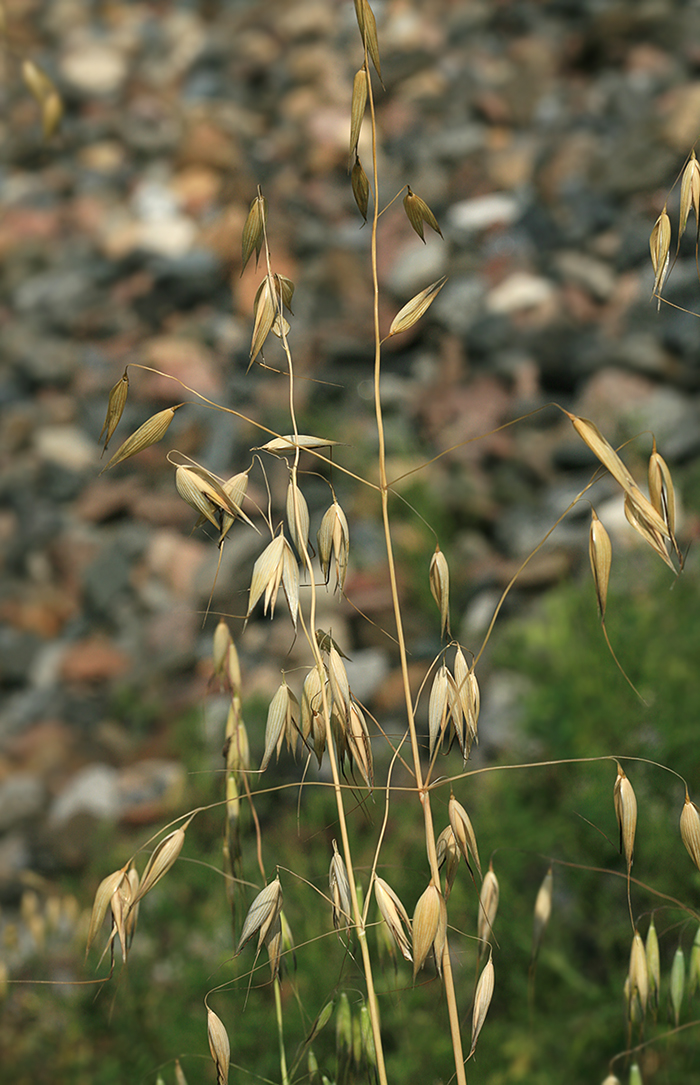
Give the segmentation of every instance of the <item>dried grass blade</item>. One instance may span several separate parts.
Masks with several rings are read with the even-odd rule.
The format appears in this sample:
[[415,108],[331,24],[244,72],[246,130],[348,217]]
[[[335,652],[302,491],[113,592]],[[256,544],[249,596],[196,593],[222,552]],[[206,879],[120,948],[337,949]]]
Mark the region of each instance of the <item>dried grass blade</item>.
[[290,707],[289,688],[284,681],[278,689],[269,704],[265,735],[265,748],[259,772],[265,772],[273,753],[276,749],[278,758],[284,736],[288,713]]
[[[285,537],[279,533],[268,545],[256,561],[253,568],[249,593],[249,600],[246,619],[249,617],[264,592],[266,593],[265,604],[265,613],[271,597],[270,586],[276,584],[274,593],[275,597],[281,579]],[[274,612],[274,599],[272,606]]]
[[289,534],[301,559],[308,550],[310,520],[307,502],[302,492],[294,480],[290,478],[287,489],[286,506],[286,516]]
[[429,751],[431,759],[444,734],[448,719],[449,701],[448,685],[449,681],[449,673],[446,666],[442,665],[438,670],[434,679],[431,689],[428,712],[429,734]]

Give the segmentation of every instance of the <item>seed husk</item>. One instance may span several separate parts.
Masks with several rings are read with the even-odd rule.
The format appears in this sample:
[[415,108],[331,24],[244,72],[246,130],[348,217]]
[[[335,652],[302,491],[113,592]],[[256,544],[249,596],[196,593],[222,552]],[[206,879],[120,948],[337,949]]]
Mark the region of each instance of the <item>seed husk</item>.
[[423,199],[417,195],[407,185],[407,193],[403,201],[403,205],[411,226],[425,244],[423,224],[427,225],[442,237],[442,233],[438,223],[433,213]]
[[317,535],[318,550],[322,573],[327,584],[330,578],[331,564],[334,558],[336,585],[339,591],[343,591],[347,572],[349,553],[349,529],[347,519],[339,503],[335,501],[324,514]]
[[637,817],[637,804],[635,794],[631,784],[624,771],[617,762],[617,775],[614,787],[614,806],[620,832],[620,851],[624,853],[626,859],[628,875],[632,867]]
[[553,873],[551,865],[538,891],[535,903],[533,925],[533,936],[531,958],[533,962],[537,959],[544,933],[551,917],[553,888]]
[[126,870],[123,868],[114,872],[103,879],[98,887],[93,904],[88,931],[86,949],[87,954],[103,922],[114,893],[121,884],[126,875]]
[[271,882],[256,896],[247,913],[235,953],[237,957],[249,940],[257,933],[259,934],[258,949],[262,947],[274,923],[281,911],[283,903],[283,896],[281,884],[278,877]]
[[409,329],[415,325],[425,313],[447,281],[447,277],[443,276],[442,278],[431,284],[412,298],[397,314],[391,323],[387,338]]
[[123,376],[118,380],[111,390],[109,395],[106,416],[98,441],[102,440],[103,434],[105,437],[103,452],[107,450],[108,444],[115,431],[122,416],[128,393],[129,383],[128,370],[125,369]]
[[680,212],[679,217],[679,231],[677,249],[678,254],[681,239],[685,231],[690,210],[694,212],[696,220],[696,239],[700,225],[700,165],[693,150],[684,170],[681,179]]
[[329,873],[329,884],[334,926],[338,932],[342,926],[347,931],[352,921],[352,904],[349,881],[344,860],[338,851],[337,842],[333,840],[333,853]]
[[664,459],[657,453],[655,441],[653,449],[649,462],[648,475],[650,499],[653,506],[662,518],[668,529],[669,534],[676,553],[680,561],[680,556],[675,539],[676,507],[675,498],[675,491],[670,471]]
[[452,794],[448,804],[449,818],[457,844],[470,870],[471,866],[469,858],[471,854],[480,878],[482,874],[476,839],[473,826],[465,809]]
[[633,1001],[636,993],[639,998],[642,1016],[646,1010],[649,988],[646,954],[641,936],[635,929],[630,955],[629,974],[630,1000]]
[[411,923],[405,908],[398,896],[385,880],[376,876],[374,884],[375,899],[381,915],[404,958],[408,961],[412,961],[412,957],[409,940],[411,933]]
[[380,79],[381,75],[377,31],[375,16],[367,0],[355,0],[355,7],[359,30],[364,44]]
[[142,876],[139,887],[132,900],[132,907],[140,901],[160,880],[172,867],[179,855],[185,840],[185,826],[174,830],[161,840],[151,855]]
[[351,699],[346,735],[349,755],[352,763],[357,766],[367,786],[371,790],[373,786],[373,757],[369,734],[364,714],[358,703]]
[[493,938],[493,926],[498,908],[500,891],[498,880],[494,872],[492,862],[484,877],[480,894],[478,915],[477,934],[481,944],[485,944]]
[[309,537],[309,512],[306,500],[298,485],[290,478],[288,485],[286,503],[286,518],[290,537],[301,559],[308,550]]
[[235,513],[222,509],[221,516],[219,542],[220,547],[236,518],[240,517],[251,526],[255,526],[241,508],[242,502],[246,494],[250,468],[244,472],[240,472],[224,481],[221,487]]
[[671,969],[669,993],[675,1026],[678,1027],[679,1023],[685,986],[685,975],[686,971],[684,954],[680,944],[676,949]]
[[275,693],[269,706],[265,736],[265,747],[260,771],[264,772],[268,765],[272,755],[276,749],[278,759],[283,741],[287,736],[288,745],[293,744],[293,738],[298,732],[298,726],[296,718],[298,714],[298,701],[285,681],[283,682]]
[[625,494],[624,509],[626,518],[635,531],[643,538],[671,569],[675,573],[675,568],[670,558],[664,536],[668,536],[668,529],[664,526],[664,531],[660,532],[649,520],[646,514],[646,508],[640,506],[638,502],[629,494]]
[[660,961],[659,944],[653,914],[648,928],[645,946],[649,992],[649,999],[654,1011],[658,1007],[660,984]]
[[431,592],[440,612],[441,620],[441,638],[446,634],[450,635],[449,616],[449,568],[444,554],[437,545],[431,560],[429,574],[429,580]]
[[351,186],[354,198],[360,212],[365,222],[367,221],[370,187],[369,180],[360,160],[359,156],[356,155],[354,164],[351,173]]
[[263,611],[266,615],[269,609],[272,618],[280,585],[283,585],[293,623],[295,628],[298,609],[299,587],[298,567],[289,545],[281,531],[265,549],[254,564],[251,580],[248,608],[246,616],[247,621],[259,599],[264,594],[264,604]]
[[254,451],[263,450],[275,455],[292,453],[297,449],[319,450],[328,449],[340,442],[310,435],[296,434],[291,434],[274,438],[262,446],[258,446]]
[[450,675],[446,667],[443,663],[436,673],[431,689],[428,712],[429,732],[429,750],[431,759],[435,750],[441,741],[447,724],[449,713],[449,701],[448,688]]
[[650,238],[650,247],[651,261],[655,276],[653,294],[658,299],[657,306],[660,310],[661,291],[668,272],[670,260],[671,228],[670,220],[665,205],[654,226]]
[[100,473],[107,470],[126,459],[140,452],[158,442],[164,437],[174,417],[175,411],[184,404],[178,404],[153,415],[127,438]]
[[208,1008],[207,1017],[207,1031],[210,1050],[217,1071],[217,1085],[227,1085],[228,1081],[230,1054],[230,1044],[227,1032],[221,1020],[212,1010]]
[[483,1026],[493,994],[495,979],[492,954],[490,954],[489,959],[483,969],[478,982],[475,995],[472,1018],[472,1028],[470,1058],[474,1052],[480,1032]]
[[254,362],[260,352],[269,333],[272,328],[277,312],[272,277],[268,273],[261,284],[254,305],[255,316],[250,353],[250,365]]
[[460,851],[451,825],[448,825],[440,834],[436,842],[436,853],[438,869],[445,867],[445,898],[449,897],[456,875],[460,858]]
[[480,692],[478,682],[472,669],[468,667],[462,649],[458,647],[455,655],[454,666],[454,680],[462,711],[466,722],[467,734],[465,742],[461,743],[465,760],[468,758],[472,741],[478,742],[478,734],[477,730],[480,707]]
[[695,865],[700,869],[700,812],[696,804],[689,799],[687,790],[685,800],[680,819],[680,831],[683,842]]
[[605,614],[612,555],[612,547],[609,535],[593,509],[589,535],[589,555],[600,618],[604,620]]
[[267,215],[267,202],[260,191],[251,203],[248,215],[244,226],[242,238],[242,262],[241,275],[242,275],[253,252],[256,251],[256,269],[264,240],[264,233]]
[[351,118],[350,155],[354,154],[357,148],[368,95],[368,70],[363,66],[354,76],[351,104]]
[[412,926],[413,976],[414,982],[418,973],[422,968],[438,934],[441,916],[441,904],[445,904],[439,890],[432,881],[417,902],[413,917]]
[[212,658],[214,675],[220,677],[224,674],[229,648],[232,644],[231,634],[228,626],[223,616],[219,621],[214,632]]

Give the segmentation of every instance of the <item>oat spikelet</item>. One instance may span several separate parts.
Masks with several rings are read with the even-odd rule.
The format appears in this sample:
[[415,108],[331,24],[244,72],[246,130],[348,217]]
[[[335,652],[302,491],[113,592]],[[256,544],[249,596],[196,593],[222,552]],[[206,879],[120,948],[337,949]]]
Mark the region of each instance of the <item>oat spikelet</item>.
[[447,281],[448,277],[444,276],[421,291],[416,295],[400,310],[391,323],[387,338],[411,328],[421,319]]
[[425,244],[423,224],[427,225],[442,237],[442,233],[438,223],[433,213],[423,199],[412,192],[411,188],[407,185],[407,193],[403,201],[404,210],[413,229]]
[[179,855],[185,840],[185,826],[174,830],[161,840],[151,855],[142,876],[139,887],[132,900],[132,907],[140,901],[161,879],[173,866]]
[[659,944],[653,914],[648,928],[645,946],[650,1004],[655,1012],[658,1006],[660,987],[660,961]]
[[470,1058],[474,1053],[479,1035],[484,1023],[492,997],[494,989],[495,977],[491,953],[489,959],[483,969],[478,982],[475,995],[472,1017],[472,1026]]
[[279,877],[268,884],[255,898],[248,911],[234,955],[238,956],[246,944],[255,934],[259,934],[258,949],[262,947],[281,911],[283,903],[283,895]]
[[222,616],[219,621],[214,632],[212,649],[212,659],[214,675],[221,678],[224,674],[229,650],[233,643],[228,625]]
[[468,667],[462,649],[458,647],[455,654],[454,667],[454,680],[460,704],[465,720],[467,731],[463,741],[460,741],[465,761],[468,759],[472,742],[478,743],[478,733],[477,728],[480,709],[480,692],[478,682],[472,669]]
[[376,22],[374,14],[367,0],[355,0],[355,8],[358,25],[363,42],[366,46],[367,52],[381,80],[381,75]]
[[544,933],[551,917],[553,889],[553,873],[551,865],[538,891],[534,908],[533,933],[531,959],[532,963],[537,959]]
[[334,927],[338,932],[342,926],[347,931],[352,921],[352,902],[349,882],[346,865],[338,850],[337,843],[334,839],[333,844],[333,853],[329,873],[329,886],[332,905]]
[[114,872],[103,879],[98,887],[93,904],[88,931],[86,949],[86,956],[102,924],[112,898],[126,876],[126,869],[122,869]]
[[675,491],[670,471],[665,461],[657,451],[655,440],[649,462],[648,471],[649,492],[652,505],[662,518],[667,528],[675,552],[682,567],[682,558],[675,538],[676,512]]
[[265,451],[277,456],[294,453],[296,449],[324,450],[338,444],[339,442],[311,435],[291,434],[274,438],[262,446],[258,446],[251,451]]
[[351,120],[350,155],[354,154],[357,148],[368,95],[368,70],[363,66],[356,74],[354,78],[351,105]]
[[211,1009],[207,1008],[207,1031],[210,1050],[217,1071],[217,1085],[227,1085],[228,1081],[230,1057],[230,1044],[227,1032],[221,1020]]
[[101,473],[158,442],[164,437],[174,417],[175,412],[182,404],[168,408],[152,416],[127,438],[103,469]]
[[678,255],[681,239],[685,231],[689,214],[692,208],[695,215],[696,223],[696,239],[700,225],[700,167],[693,149],[689,160],[683,172],[681,180],[680,212],[679,219],[679,232],[677,248]]
[[422,968],[429,953],[433,946],[438,935],[441,921],[441,911],[444,901],[438,888],[432,881],[419,899],[415,908],[412,925],[413,975],[414,982],[418,973]]
[[399,897],[384,879],[376,876],[374,884],[375,899],[381,915],[404,958],[408,961],[412,961],[412,956],[409,940],[411,933],[411,923],[407,913]]
[[254,362],[260,352],[277,316],[277,308],[272,277],[269,273],[261,283],[255,298],[254,307],[255,316],[250,353],[250,365]]
[[431,592],[440,611],[441,621],[441,637],[445,635],[445,631],[450,636],[449,613],[449,568],[445,556],[437,545],[431,560],[429,572],[429,579]]
[[631,784],[623,769],[617,762],[617,775],[614,787],[614,806],[620,832],[620,849],[625,855],[628,873],[630,872],[633,860],[634,846],[637,818],[637,804],[635,794]]
[[460,851],[451,825],[448,825],[440,834],[436,842],[436,853],[438,869],[445,867],[445,898],[449,897],[456,875],[460,858]]
[[629,989],[630,1005],[635,1001],[635,994],[639,999],[642,1016],[645,1014],[649,991],[648,975],[646,955],[641,935],[635,930],[630,954],[629,975]]
[[333,563],[335,571],[337,588],[342,593],[347,573],[349,554],[349,529],[347,519],[340,504],[335,500],[323,516],[317,535],[318,551],[320,564],[327,585]]
[[482,945],[488,942],[493,938],[493,926],[498,908],[500,891],[498,880],[494,872],[492,863],[490,863],[489,869],[484,877],[480,893],[477,930],[478,937]]
[[449,717],[449,694],[448,689],[450,677],[447,667],[443,664],[438,670],[433,681],[430,694],[428,712],[430,752],[431,759],[435,750],[439,745],[443,737]]
[[452,793],[448,805],[448,811],[450,823],[458,846],[470,870],[471,866],[469,859],[470,854],[481,879],[482,874],[476,839],[473,827],[465,808],[455,798]]
[[356,154],[354,164],[351,173],[351,186],[354,198],[360,212],[365,222],[367,221],[370,189],[369,180],[358,155]]
[[302,560],[308,548],[309,538],[309,512],[306,500],[298,485],[290,478],[288,485],[286,503],[286,518],[290,537],[299,555]]
[[686,790],[685,800],[680,819],[680,831],[683,842],[697,868],[700,869],[700,812],[696,804],[689,799],[688,793]]
[[657,308],[660,309],[661,291],[668,272],[670,260],[671,228],[670,221],[665,204],[662,212],[656,221],[650,237],[650,247],[651,261],[655,276],[653,291],[653,295],[657,297]]
[[700,983],[700,925],[699,925],[691,948],[688,977],[688,991],[689,997],[693,997]]
[[128,393],[129,383],[128,371],[126,368],[123,375],[110,391],[105,420],[98,441],[102,440],[103,434],[105,437],[103,452],[105,452],[122,416]]
[[685,986],[685,977],[686,971],[684,954],[680,944],[676,949],[672,965],[670,978],[669,995],[675,1026],[678,1027],[680,1019]]
[[[629,494],[625,494],[624,509],[626,518],[635,531],[643,538],[668,566],[673,573],[677,572],[669,556],[667,545],[665,539],[668,535],[668,530],[664,524],[662,532],[658,530],[655,524],[651,522],[647,514],[647,508],[643,506]],[[658,515],[651,505],[646,503],[658,517]]]
[[242,275],[253,252],[256,252],[256,269],[259,261],[260,254],[264,241],[264,234],[267,216],[267,202],[259,190],[257,195],[251,203],[249,212],[244,226],[242,238],[242,262],[241,275]]
[[265,736],[265,747],[260,769],[260,773],[265,771],[275,749],[278,759],[285,738],[290,749],[294,749],[298,732],[298,701],[287,684],[284,680],[273,697],[269,705]]
[[609,535],[593,509],[590,514],[592,515],[589,535],[589,554],[600,618],[604,620],[605,614],[612,557],[612,547]]
[[601,1085],[621,1085],[619,1078],[615,1075],[611,1073],[605,1079]]
[[643,1085],[643,1081],[641,1071],[639,1065],[635,1062],[630,1066],[629,1081],[629,1085]]
[[299,594],[299,579],[297,562],[284,535],[281,531],[265,549],[254,564],[249,592],[249,599],[246,622],[264,592],[264,615],[270,610],[270,617],[274,617],[274,611],[280,586],[284,588],[293,624],[296,629]]

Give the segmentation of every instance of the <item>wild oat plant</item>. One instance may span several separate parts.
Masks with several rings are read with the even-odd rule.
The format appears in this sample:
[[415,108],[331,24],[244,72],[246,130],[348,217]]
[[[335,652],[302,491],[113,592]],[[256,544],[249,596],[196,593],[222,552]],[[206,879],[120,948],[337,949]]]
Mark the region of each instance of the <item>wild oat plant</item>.
[[[189,828],[196,818],[221,818],[224,827],[222,877],[234,920],[233,961],[209,991],[202,991],[202,1039],[206,1030],[216,1081],[261,1080],[255,1065],[238,1068],[236,1050],[253,999],[269,1007],[270,1025],[259,1045],[277,1046],[280,1084],[390,1080],[398,1038],[383,1029],[382,1016],[391,1012],[437,1081],[580,1081],[576,1065],[539,1068],[531,1052],[520,1073],[507,1074],[495,1050],[478,1060],[491,1023],[499,1019],[499,982],[522,968],[522,958],[506,949],[508,931],[498,932],[499,853],[484,862],[470,814],[492,773],[524,768],[536,775],[539,766],[470,766],[470,752],[479,739],[479,663],[494,622],[481,645],[461,645],[450,633],[450,556],[438,545],[425,559],[425,576],[436,605],[435,623],[444,644],[414,696],[392,533],[396,480],[389,477],[381,382],[384,343],[420,322],[446,281],[429,283],[382,328],[377,266],[383,215],[401,199],[408,225],[423,239],[425,226],[441,236],[440,225],[427,203],[408,186],[385,202],[380,193],[375,97],[383,89],[376,20],[367,0],[355,0],[360,41],[350,107],[350,183],[360,214],[371,232],[370,267],[374,300],[374,402],[378,451],[374,476],[361,479],[343,464],[345,448],[327,434],[308,434],[298,416],[291,332],[294,283],[274,269],[274,230],[261,189],[252,201],[242,236],[242,264],[263,274],[255,297],[250,362],[283,374],[288,390],[288,432],[275,432],[229,407],[217,408],[258,428],[262,436],[251,461],[227,479],[174,449],[168,453],[178,493],[223,549],[234,532],[258,531],[261,543],[245,604],[220,619],[213,637],[213,679],[229,699],[219,802],[187,813],[142,845],[150,855],[144,867],[136,854],[99,884],[86,943],[102,960],[127,962],[132,943],[148,920],[147,897],[187,851]],[[633,752],[610,751],[609,757],[547,763],[591,772],[591,761],[610,761],[609,803],[619,827],[621,866],[597,874],[618,879],[620,915],[629,917],[629,967],[618,976],[626,1040],[621,1050],[599,1050],[600,1081],[639,1083],[647,1054],[698,1023],[686,1006],[700,983],[700,934],[688,955],[679,941],[669,976],[663,976],[653,908],[670,905],[665,893],[632,877],[637,821]],[[344,605],[353,530],[344,495],[356,488],[376,504],[383,531],[394,624],[383,631],[400,664],[404,704],[402,725],[374,718],[354,694],[341,647],[316,617],[331,595]],[[622,492],[627,521],[675,575],[682,570],[672,476],[654,441],[648,465],[648,496],[595,423],[565,411],[575,433],[600,463],[597,472],[567,510],[586,500],[598,478],[608,472]],[[288,611],[291,641],[305,645],[306,663],[283,673],[268,710],[261,763],[252,762],[236,640],[258,610],[272,617],[279,608]],[[258,817],[259,802],[272,791],[295,794],[294,822],[285,829],[311,841],[313,882],[287,868],[285,854],[267,847],[269,820]],[[541,885],[531,901],[530,964],[524,969],[522,1016],[533,1015],[535,976],[540,949],[556,916],[558,857],[541,855]],[[210,400],[173,378],[177,401],[145,422],[112,454],[105,471],[164,438],[176,412]],[[613,652],[605,625],[613,546],[603,522],[592,508],[588,550],[605,651]],[[303,915],[323,949],[326,973],[315,979],[325,994],[316,1004],[305,1003],[301,979],[307,945],[294,945],[295,918]],[[671,225],[665,208],[651,235],[651,253],[659,301],[670,261]],[[681,777],[684,792],[679,833],[696,867],[700,868],[700,813]],[[265,510],[246,495],[254,471],[270,490],[266,464],[272,457],[286,465],[286,495],[271,493]],[[421,880],[411,891],[395,861],[386,862],[398,816],[410,827],[410,865]],[[700,169],[693,153],[682,176],[679,238],[700,203]],[[106,448],[117,430],[135,366],[129,366],[110,394],[103,432]],[[328,486],[328,508],[313,529],[304,490],[310,476]],[[266,770],[278,759],[290,759],[294,781],[266,788]],[[333,797],[331,821],[307,824],[320,809],[309,800],[320,788]],[[159,1080],[206,1079],[178,1064],[162,1071]],[[366,169],[357,152],[363,125],[369,128],[371,156]],[[699,920],[692,907],[673,900],[680,927]],[[465,891],[452,915],[453,891],[460,878]],[[643,891],[646,910],[638,915],[634,898]],[[656,1023],[665,998],[671,1020]],[[335,1055],[324,1037],[335,1028]],[[512,1050],[506,1065],[519,1065]]]

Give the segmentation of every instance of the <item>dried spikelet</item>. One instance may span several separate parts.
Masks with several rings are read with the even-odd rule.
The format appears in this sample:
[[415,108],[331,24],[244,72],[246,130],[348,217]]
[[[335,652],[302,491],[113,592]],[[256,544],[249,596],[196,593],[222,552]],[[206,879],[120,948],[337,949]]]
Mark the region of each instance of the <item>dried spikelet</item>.
[[621,1085],[619,1078],[615,1075],[611,1073],[606,1078],[601,1085]]
[[630,1000],[634,1000],[636,994],[638,995],[643,1017],[646,1010],[649,988],[646,955],[641,935],[635,929],[630,956],[629,972]]
[[688,996],[692,998],[700,983],[700,926],[698,926],[690,953],[690,957],[688,975]]
[[277,294],[280,300],[282,307],[288,311],[291,315],[294,315],[291,306],[292,299],[295,291],[295,285],[293,281],[287,277],[276,272],[273,276]]
[[685,231],[690,210],[694,211],[696,222],[696,238],[700,227],[700,166],[693,149],[689,160],[682,174],[681,183],[679,230],[677,249],[678,254],[681,239]]
[[236,775],[232,772],[228,772],[226,779],[226,814],[228,821],[229,828],[235,832],[240,816],[240,811],[241,805],[240,792]]
[[441,665],[436,674],[431,689],[428,712],[429,734],[429,752],[432,759],[434,751],[442,740],[449,716],[449,682],[450,676],[446,665]]
[[612,547],[609,535],[592,508],[589,538],[589,555],[598,605],[599,614],[602,620],[605,616],[606,605],[612,557]]
[[228,1079],[230,1056],[230,1044],[226,1029],[220,1019],[209,1007],[207,1013],[207,1031],[210,1050],[217,1071],[217,1085],[227,1085]]
[[273,617],[280,585],[283,585],[294,627],[296,628],[299,592],[298,567],[288,542],[281,531],[265,549],[254,564],[249,594],[249,602],[246,617],[246,622],[264,591],[264,601],[263,612]]
[[481,868],[476,839],[472,824],[465,809],[456,799],[452,793],[448,805],[449,818],[457,844],[470,870],[471,866],[469,859],[470,853],[476,866],[479,876],[482,877]]
[[360,160],[359,156],[356,155],[354,164],[351,173],[351,186],[354,198],[361,214],[365,222],[367,221],[370,187],[369,180]]
[[250,751],[247,730],[239,713],[232,704],[230,712],[234,714],[235,723],[228,736],[225,748],[226,766],[227,771],[235,773],[238,779],[250,769]]
[[658,938],[652,914],[648,928],[645,946],[649,994],[649,1000],[655,1012],[658,1006],[660,986],[660,958]]
[[273,980],[278,977],[281,959],[281,947],[282,933],[281,918],[279,915],[274,921],[267,933],[265,940],[265,945],[267,950],[271,973],[271,979]]
[[357,766],[367,786],[371,790],[373,786],[373,758],[371,744],[364,714],[359,706],[355,701],[351,700],[346,732],[349,753],[352,763]]
[[670,221],[665,204],[662,212],[656,221],[650,237],[650,247],[651,261],[655,276],[653,294],[658,297],[657,309],[660,308],[660,294],[668,271],[670,260],[671,228]]
[[58,92],[54,90],[43,100],[41,109],[42,131],[44,139],[49,139],[59,128],[63,115],[64,109],[63,102]]
[[643,1081],[641,1071],[639,1065],[635,1062],[630,1066],[629,1081],[629,1085],[643,1085]]
[[336,585],[339,591],[343,591],[347,571],[349,554],[349,529],[347,519],[339,503],[335,499],[333,503],[324,514],[317,535],[319,559],[324,577],[327,585],[329,580],[332,561],[334,561],[336,578]]
[[299,705],[296,698],[286,682],[282,682],[269,705],[265,736],[265,748],[260,768],[261,772],[265,771],[275,749],[278,759],[285,736],[289,745],[298,732],[297,718]]
[[277,313],[277,309],[272,278],[268,273],[261,283],[254,303],[254,311],[255,315],[250,354],[250,365],[254,362],[260,352],[269,333],[272,328]]
[[628,875],[632,867],[637,817],[637,804],[635,794],[631,784],[624,771],[617,762],[617,775],[614,787],[614,806],[620,832],[620,851],[624,853],[626,859]]
[[123,375],[110,391],[105,420],[98,441],[105,435],[105,440],[103,448],[103,452],[107,450],[108,444],[116,429],[121,418],[127,398],[129,385],[128,372],[126,368]]
[[290,478],[287,491],[286,504],[286,518],[290,537],[301,559],[308,549],[309,537],[309,512],[306,500],[298,485]]
[[478,982],[475,995],[472,1017],[472,1027],[470,1057],[474,1052],[480,1032],[485,1020],[493,994],[495,978],[492,957],[490,953],[489,959],[483,969]]
[[414,913],[412,927],[413,980],[422,968],[429,953],[433,947],[441,924],[441,910],[444,905],[444,901],[438,888],[432,881],[417,902]]
[[551,915],[552,906],[553,878],[552,866],[550,866],[537,893],[534,911],[531,961],[535,961],[538,955],[542,940]]
[[260,191],[251,203],[242,234],[242,261],[241,276],[253,252],[256,252],[256,269],[263,243],[267,216],[267,202]]
[[423,224],[425,223],[442,237],[443,236],[435,216],[423,199],[412,192],[411,188],[407,185],[407,193],[403,200],[403,204],[406,214],[413,229],[425,244]]
[[179,1059],[176,1059],[174,1068],[176,1085],[187,1085],[186,1078],[181,1066]]
[[333,853],[329,873],[329,885],[334,927],[338,932],[342,926],[347,931],[352,921],[352,903],[349,882],[345,863],[338,850],[337,843],[334,839],[333,844]]
[[460,858],[460,851],[452,828],[449,824],[439,835],[436,842],[436,853],[438,869],[445,867],[445,898],[449,897],[456,875]]
[[365,111],[368,93],[368,70],[363,66],[354,76],[351,104],[351,123],[350,146],[349,150],[351,155],[356,151],[359,139],[362,122]]
[[649,521],[644,507],[640,507],[638,502],[627,493],[624,502],[624,510],[626,518],[635,531],[641,536],[662,559],[675,574],[675,568],[670,558],[664,536],[669,535],[665,524],[663,533],[657,530],[656,526]]
[[55,93],[55,86],[50,78],[35,62],[27,58],[23,60],[21,68],[22,78],[27,88],[31,94],[39,104],[43,104],[52,93]]
[[375,897],[381,916],[404,958],[408,961],[412,960],[409,938],[411,934],[411,923],[405,908],[397,894],[382,878],[376,877],[374,883]]
[[671,970],[669,992],[670,1003],[676,1028],[679,1024],[685,986],[685,975],[686,971],[684,954],[680,944],[675,952]]
[[314,666],[307,674],[303,684],[301,697],[300,726],[302,738],[306,741],[311,733],[312,728],[313,714],[318,711],[322,703],[322,696],[323,678],[318,667]]
[[492,863],[490,863],[489,869],[484,877],[480,893],[477,932],[480,943],[484,944],[490,941],[493,935],[493,926],[498,908],[500,891],[498,880],[494,872]]
[[416,295],[400,310],[391,323],[387,338],[405,331],[414,326],[427,310],[447,281],[448,277],[444,276],[421,291]]
[[675,540],[675,526],[676,516],[675,493],[670,471],[664,459],[658,454],[654,440],[653,450],[649,460],[648,473],[649,491],[651,503],[662,518],[667,527],[671,539]]
[[430,589],[440,611],[441,621],[441,637],[447,632],[450,636],[449,615],[449,568],[443,552],[437,547],[431,559],[429,574]]
[[93,904],[88,931],[86,949],[87,954],[102,924],[114,893],[126,876],[126,870],[123,868],[114,872],[103,879],[98,887]]
[[233,643],[228,625],[222,616],[216,627],[213,638],[213,645],[212,658],[214,675],[219,678],[223,675],[227,660],[229,648]]
[[454,667],[454,680],[462,711],[464,715],[468,733],[462,746],[465,759],[468,758],[472,741],[478,742],[477,726],[480,709],[480,692],[477,680],[473,670],[468,667],[462,649],[458,647],[455,654]]
[[215,509],[209,496],[209,490],[206,484],[195,472],[191,467],[181,465],[176,468],[175,477],[175,485],[179,494],[188,505],[202,517],[210,522],[214,527],[219,528],[219,521],[215,513]]
[[231,688],[233,695],[238,696],[241,686],[241,677],[240,664],[237,651],[232,641],[229,649],[226,661],[226,670]]
[[164,410],[152,416],[127,438],[103,469],[101,473],[158,442],[164,437],[171,423],[175,413],[182,404]]
[[281,455],[292,453],[297,449],[316,450],[329,449],[340,442],[311,435],[291,434],[274,438],[262,446],[261,445],[251,451],[265,451],[274,455]]
[[220,547],[237,517],[242,517],[249,525],[254,526],[249,518],[243,512],[241,506],[247,490],[249,474],[249,469],[232,476],[224,481],[221,487],[234,511],[222,509],[221,514],[219,542]]
[[274,881],[270,882],[255,898],[248,911],[234,955],[238,956],[249,940],[257,933],[259,934],[258,949],[261,948],[281,911],[283,903],[283,894],[278,876]]
[[329,650],[328,671],[329,679],[334,708],[339,712],[344,725],[347,724],[350,711],[350,688],[346,670],[342,661],[340,654],[332,642]]
[[367,0],[355,0],[355,7],[359,30],[368,54],[380,78],[381,76],[376,23],[374,14]]
[[142,876],[138,890],[132,899],[132,907],[148,893],[172,867],[179,855],[185,840],[185,827],[180,827],[169,834],[160,841],[150,857]]
[[686,791],[684,806],[680,818],[680,827],[681,837],[686,848],[696,866],[700,870],[700,812],[696,804],[689,799],[688,791]]

